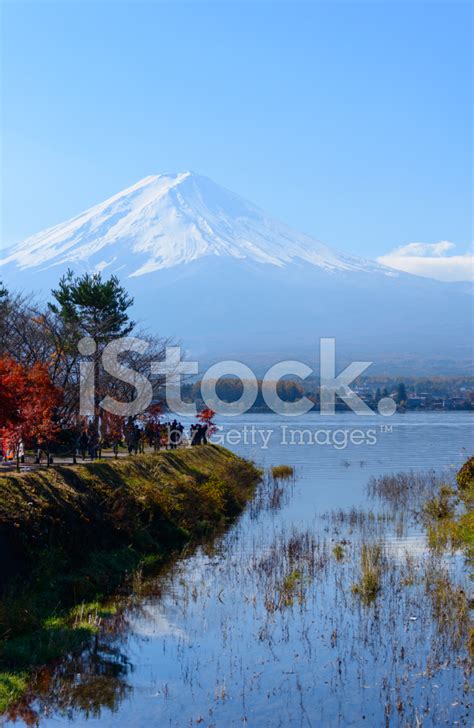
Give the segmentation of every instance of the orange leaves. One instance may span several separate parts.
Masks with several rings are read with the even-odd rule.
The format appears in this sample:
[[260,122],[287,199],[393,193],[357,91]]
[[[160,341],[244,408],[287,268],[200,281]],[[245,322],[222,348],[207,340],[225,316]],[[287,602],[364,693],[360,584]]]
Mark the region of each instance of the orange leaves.
[[31,367],[27,368],[8,357],[0,358],[0,431],[17,447],[22,442],[34,439],[41,443],[46,442],[52,438],[57,431],[57,427],[53,420],[54,410],[62,401],[62,392],[52,383],[46,366],[38,363]]
[[207,434],[212,435],[218,430],[213,420],[216,414],[211,408],[205,408],[198,414],[198,418],[203,424],[208,426]]
[[204,423],[211,423],[216,414],[212,409],[208,408],[204,408],[198,415],[198,419]]

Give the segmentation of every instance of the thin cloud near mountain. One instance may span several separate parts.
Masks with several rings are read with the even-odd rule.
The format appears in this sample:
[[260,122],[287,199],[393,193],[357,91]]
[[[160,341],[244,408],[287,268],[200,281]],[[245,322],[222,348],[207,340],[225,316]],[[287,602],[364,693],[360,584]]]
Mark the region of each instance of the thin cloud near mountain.
[[402,271],[421,276],[446,281],[474,281],[474,257],[472,251],[468,251],[462,254],[447,254],[456,248],[455,244],[449,241],[441,241],[433,244],[416,242],[401,246],[384,255],[377,258],[377,262]]

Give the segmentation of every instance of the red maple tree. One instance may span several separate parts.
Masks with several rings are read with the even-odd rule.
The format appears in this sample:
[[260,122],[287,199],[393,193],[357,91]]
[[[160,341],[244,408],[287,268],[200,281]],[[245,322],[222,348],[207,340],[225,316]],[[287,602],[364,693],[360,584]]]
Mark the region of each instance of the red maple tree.
[[207,425],[207,435],[212,435],[217,431],[217,427],[213,420],[216,414],[211,408],[205,408],[198,414],[198,418],[202,423]]
[[19,407],[19,394],[22,386],[23,378],[23,367],[11,359],[6,357],[0,359],[0,430],[13,425],[18,424],[20,416]]
[[150,405],[144,413],[140,417],[141,422],[143,422],[145,429],[145,435],[150,446],[156,443],[160,439],[162,407],[158,402]]
[[0,429],[2,436],[8,443],[10,449],[14,451],[18,462],[20,447],[34,441],[39,446],[49,450],[49,445],[59,430],[58,426],[54,421],[54,412],[61,402],[62,398],[62,393],[52,382],[46,366],[38,363],[29,368],[23,366],[9,357],[0,358]]

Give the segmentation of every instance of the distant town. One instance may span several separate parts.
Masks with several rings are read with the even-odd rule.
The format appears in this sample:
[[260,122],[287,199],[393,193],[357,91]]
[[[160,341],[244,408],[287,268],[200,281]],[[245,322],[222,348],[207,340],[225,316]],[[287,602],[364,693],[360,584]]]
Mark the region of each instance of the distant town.
[[[437,410],[449,411],[454,410],[474,411],[474,377],[446,377],[420,378],[412,377],[401,380],[389,377],[380,376],[361,378],[352,386],[352,390],[370,407],[376,411],[379,401],[385,397],[394,398],[399,412]],[[278,383],[278,392],[281,399],[289,403],[294,402],[304,396],[314,402],[313,412],[319,410],[320,399],[318,382],[310,379],[304,381],[284,379]],[[217,394],[223,401],[230,402],[236,401],[242,393],[242,384],[237,378],[221,378],[216,385]],[[184,398],[195,402],[198,407],[204,406],[201,396],[200,382],[184,385]],[[262,383],[259,381],[259,394],[250,412],[265,412],[270,411],[262,395]],[[350,408],[339,397],[336,404],[337,411],[345,411]]]
[[443,380],[437,379],[429,380],[423,379],[406,382],[402,381],[398,383],[388,382],[382,387],[378,384],[369,380],[354,388],[359,397],[370,406],[376,406],[381,397],[388,396],[393,398],[397,403],[399,409],[406,410],[474,410],[474,379],[466,380]]

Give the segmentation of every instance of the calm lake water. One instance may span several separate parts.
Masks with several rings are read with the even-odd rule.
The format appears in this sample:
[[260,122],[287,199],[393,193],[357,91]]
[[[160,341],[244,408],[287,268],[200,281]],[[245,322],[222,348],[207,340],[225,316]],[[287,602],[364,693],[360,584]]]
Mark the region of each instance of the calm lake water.
[[[82,657],[59,666],[50,697],[33,705],[44,728],[63,725],[144,728],[151,726],[247,726],[252,727],[471,725],[467,689],[466,647],[438,629],[422,580],[406,578],[415,564],[429,567],[430,559],[421,525],[405,514],[397,515],[366,495],[369,478],[400,471],[433,469],[454,473],[474,450],[472,414],[431,413],[362,418],[347,414],[325,419],[315,414],[292,419],[269,415],[248,415],[225,423],[232,449],[266,467],[285,463],[295,467],[296,479],[276,489],[267,482],[239,520],[212,543],[183,558],[160,575],[139,586],[139,596]],[[381,542],[389,568],[375,603],[365,606],[350,589],[359,576],[361,542]],[[468,590],[462,556],[443,557],[441,566]],[[307,430],[325,444],[290,445],[291,430]],[[262,449],[262,435],[255,432],[252,443],[251,427],[264,431],[273,430],[266,449]],[[335,543],[343,543],[345,558],[337,562],[332,553]],[[343,431],[362,431],[343,449]]]

